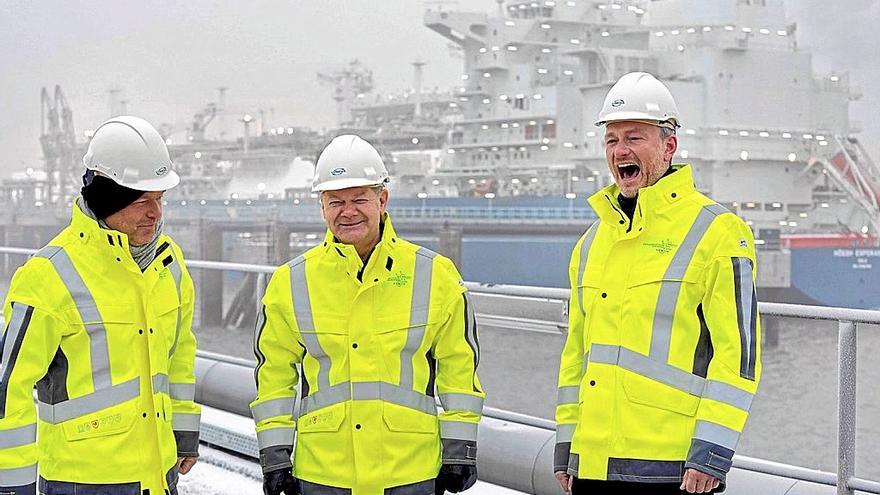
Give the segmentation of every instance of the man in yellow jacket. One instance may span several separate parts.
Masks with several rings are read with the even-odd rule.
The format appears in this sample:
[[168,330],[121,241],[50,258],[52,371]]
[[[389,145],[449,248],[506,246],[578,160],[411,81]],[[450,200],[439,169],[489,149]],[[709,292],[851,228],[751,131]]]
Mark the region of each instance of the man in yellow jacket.
[[[388,175],[380,155],[369,143],[354,135],[338,136],[323,150],[317,162],[313,190],[320,193],[321,212],[328,229],[324,242],[277,269],[268,286],[255,336],[257,398],[250,406],[256,423],[266,495],[344,495],[429,495],[463,491],[475,483],[477,427],[481,416],[484,395],[476,373],[480,353],[473,307],[451,260],[397,237],[386,212]],[[301,385],[299,408],[294,407],[297,383]],[[435,388],[444,410],[437,415]]]
[[[4,307],[6,325],[0,345],[0,494],[53,495],[81,494],[150,495],[175,494],[178,472],[187,473],[198,457],[199,407],[193,402],[195,338],[192,333],[193,285],[179,248],[162,230],[162,194],[179,182],[163,140],[150,124],[139,118],[126,116],[110,119],[96,130],[83,161],[86,167],[82,196],[75,200],[70,224],[14,274]],[[32,393],[36,383],[37,405]]]
[[690,166],[670,165],[677,146],[678,111],[668,88],[648,73],[632,73],[622,76],[609,92],[596,124],[605,126],[606,159],[615,182],[588,199],[599,218],[575,245],[569,270],[571,287],[569,333],[561,359],[556,417],[557,440],[554,470],[563,488],[577,494],[638,493],[706,493],[722,489],[760,377],[760,329],[755,290],[755,252],[752,232],[740,218],[696,191]]

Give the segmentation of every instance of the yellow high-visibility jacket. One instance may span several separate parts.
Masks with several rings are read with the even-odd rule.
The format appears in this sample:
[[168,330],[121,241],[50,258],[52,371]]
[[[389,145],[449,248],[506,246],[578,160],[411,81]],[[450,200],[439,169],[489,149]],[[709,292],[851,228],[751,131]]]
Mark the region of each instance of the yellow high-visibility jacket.
[[[477,431],[484,395],[476,373],[480,353],[473,309],[458,272],[450,260],[399,238],[386,215],[382,236],[365,266],[353,246],[336,242],[329,230],[324,242],[276,270],[268,286],[255,336],[257,398],[251,405],[261,451],[261,463],[265,472],[290,466],[295,433],[294,475],[301,480],[304,495],[331,493],[332,487],[354,495],[431,495],[441,463],[475,464]],[[293,408],[300,376],[302,395],[298,412]],[[445,411],[436,415],[435,386]]]
[[575,245],[570,266],[569,334],[562,354],[559,377],[555,470],[565,470],[577,478],[643,482],[680,482],[685,469],[692,468],[724,480],[760,378],[760,330],[755,287],[755,251],[752,231],[740,218],[695,190],[690,167],[685,165],[650,187],[640,190],[632,221],[622,211],[617,200],[619,189],[613,184],[588,199],[599,219]]
[[[127,235],[103,228],[74,205],[71,224],[15,272],[4,306],[6,326],[3,336],[0,378],[0,492],[32,493],[39,478],[40,493],[71,493],[84,489],[78,484],[101,485],[107,493],[140,495],[145,488],[155,494],[176,493],[178,455],[197,456],[200,407],[193,402],[195,339],[191,329],[194,297],[193,284],[179,248],[167,235],[160,236],[155,260],[143,273],[130,255]],[[36,383],[38,401],[35,408],[33,390]]]

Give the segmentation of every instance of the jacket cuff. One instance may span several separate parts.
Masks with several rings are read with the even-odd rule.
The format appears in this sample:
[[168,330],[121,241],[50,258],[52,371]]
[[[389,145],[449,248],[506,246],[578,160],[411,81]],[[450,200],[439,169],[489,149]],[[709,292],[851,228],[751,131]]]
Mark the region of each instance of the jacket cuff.
[[260,450],[260,464],[264,473],[290,468],[292,468],[292,463],[291,459],[292,453],[292,449],[287,447],[276,447],[268,447]]
[[694,469],[717,478],[722,484],[726,484],[726,475],[732,466],[732,459],[734,451],[725,447],[703,440],[694,438],[692,441],[685,467]]
[[445,439],[441,438],[443,455],[442,456],[442,464],[449,464],[476,465],[477,446],[475,441],[455,439]]
[[555,444],[554,457],[554,473],[560,471],[567,471],[569,462],[569,458],[571,447],[571,442],[560,442]]
[[199,439],[199,431],[173,431],[177,447],[177,453],[178,457],[198,457]]

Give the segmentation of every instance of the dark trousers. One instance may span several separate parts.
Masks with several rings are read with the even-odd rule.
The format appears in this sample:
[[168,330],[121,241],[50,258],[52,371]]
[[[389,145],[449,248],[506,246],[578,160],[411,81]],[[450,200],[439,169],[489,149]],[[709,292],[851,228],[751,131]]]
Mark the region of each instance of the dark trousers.
[[686,492],[679,490],[680,483],[647,483],[582,479],[574,478],[571,495],[677,495],[686,494]]

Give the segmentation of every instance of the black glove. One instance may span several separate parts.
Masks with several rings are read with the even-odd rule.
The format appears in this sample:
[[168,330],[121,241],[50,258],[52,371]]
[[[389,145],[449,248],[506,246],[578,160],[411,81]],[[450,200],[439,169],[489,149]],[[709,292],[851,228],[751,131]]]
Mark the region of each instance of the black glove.
[[299,495],[298,481],[293,477],[291,468],[277,470],[268,472],[263,474],[263,489],[264,495],[281,495],[282,491],[286,495]]
[[435,495],[442,495],[447,491],[454,493],[458,493],[467,489],[474,485],[477,479],[477,469],[476,465],[451,464],[444,464],[441,468],[435,483]]

